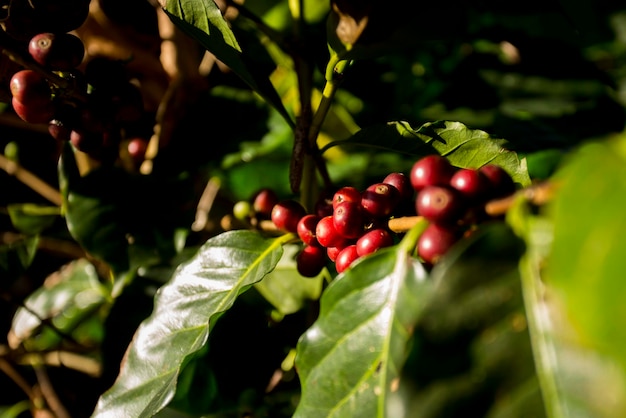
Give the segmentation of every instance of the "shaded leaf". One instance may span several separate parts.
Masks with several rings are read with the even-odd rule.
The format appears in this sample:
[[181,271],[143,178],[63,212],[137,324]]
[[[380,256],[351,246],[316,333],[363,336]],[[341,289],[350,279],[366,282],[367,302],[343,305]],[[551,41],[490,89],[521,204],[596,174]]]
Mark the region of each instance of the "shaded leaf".
[[189,358],[201,350],[221,313],[229,309],[239,295],[274,269],[282,254],[282,242],[293,237],[289,234],[277,239],[268,239],[253,231],[232,231],[216,236],[205,243],[194,258],[180,267],[169,282],[160,288],[155,298],[154,309],[150,317],[143,321],[127,351],[121,372],[113,386],[101,396],[93,416],[121,416],[150,417],[165,407],[174,395],[180,371]]
[[[98,315],[98,309],[109,300],[107,289],[99,282],[97,272],[94,266],[85,259],[79,259],[66,265],[62,269],[48,277],[44,285],[32,293],[24,302],[24,306],[18,309],[13,319],[9,339],[10,345],[14,348],[22,344],[29,350],[48,350],[56,348],[65,338],[69,338],[73,341],[89,346],[98,343],[102,337],[101,319]],[[81,328],[84,323],[88,325]],[[90,321],[95,316],[96,320]]]
[[14,227],[23,233],[33,235],[38,234],[53,224],[56,219],[60,214],[60,208],[53,206],[44,206],[28,203],[23,204],[12,204],[7,206],[10,218]]
[[[0,271],[2,278],[8,281],[16,279],[30,266],[37,252],[38,244],[39,240],[38,236],[30,236],[26,237],[22,237],[18,240],[14,242],[0,246]],[[6,286],[10,284],[3,281],[2,285]]]
[[409,256],[410,238],[398,247],[389,247],[359,261],[334,280],[322,295],[319,317],[312,327],[302,336],[297,346],[296,365],[302,385],[302,396],[294,417],[316,417],[385,416],[386,402],[390,393],[397,384],[398,373],[405,358],[405,344],[430,288],[424,268],[416,259]]
[[385,125],[374,125],[364,128],[348,139],[329,144],[323,151],[331,146],[341,145],[346,147],[350,145],[368,147],[383,151],[398,152],[418,158],[430,154],[438,154],[446,156],[452,164],[458,167],[476,168],[489,163],[497,164],[507,170],[514,180],[522,186],[530,185],[530,180],[524,159],[519,159],[517,153],[508,149],[506,140],[492,137],[487,133],[481,130],[471,129],[459,122],[449,121],[428,122],[415,130],[407,122],[391,122]]

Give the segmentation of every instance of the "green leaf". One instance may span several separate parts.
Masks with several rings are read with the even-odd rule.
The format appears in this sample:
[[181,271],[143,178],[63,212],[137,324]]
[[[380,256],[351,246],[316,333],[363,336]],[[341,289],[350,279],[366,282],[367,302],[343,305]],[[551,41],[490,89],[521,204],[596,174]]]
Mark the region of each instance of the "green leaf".
[[298,245],[289,245],[284,247],[284,253],[280,261],[274,270],[262,281],[254,285],[256,289],[268,301],[272,304],[281,315],[286,315],[294,313],[298,311],[304,306],[307,301],[316,300],[320,297],[322,290],[324,275],[328,273],[321,274],[314,278],[307,278],[303,277],[297,272],[295,258],[297,253],[302,247]]
[[386,401],[391,390],[397,383],[398,374],[405,357],[405,345],[430,288],[423,266],[408,254],[406,240],[404,245],[383,249],[363,259],[335,279],[322,295],[319,317],[312,327],[301,337],[297,347],[296,365],[302,385],[302,396],[294,417],[330,417],[385,416]]
[[471,129],[459,122],[447,121],[438,121],[424,124],[419,129],[413,129],[407,122],[391,122],[385,125],[374,125],[364,128],[346,140],[334,142],[325,147],[322,151],[336,145],[370,147],[378,150],[402,153],[417,158],[430,154],[438,154],[446,156],[452,164],[458,167],[476,168],[489,163],[497,164],[507,170],[514,180],[522,186],[528,186],[530,182],[525,160],[518,157],[517,153],[507,148],[507,140],[496,138],[481,130]]
[[195,257],[178,269],[170,281],[160,289],[155,298],[153,314],[140,325],[127,351],[126,358],[118,378],[112,387],[100,397],[93,417],[117,416],[150,417],[165,407],[175,394],[178,376],[187,360],[202,349],[213,327],[221,314],[231,307],[239,295],[274,269],[282,254],[282,244],[293,237],[291,233],[278,238],[265,238],[255,231],[230,231],[212,238],[203,245]]
[[13,347],[23,344],[28,350],[38,351],[57,348],[64,338],[70,338],[75,342],[88,346],[95,346],[102,338],[101,319],[98,310],[108,301],[108,291],[99,281],[95,267],[85,259],[79,259],[66,265],[59,271],[48,277],[44,285],[32,293],[24,302],[24,306],[17,310],[12,322],[10,342]]
[[293,126],[293,123],[280,98],[265,72],[256,72],[253,53],[249,56],[239,43],[229,25],[222,15],[217,5],[212,1],[176,0],[166,0],[164,10],[174,24],[190,36],[195,39],[205,48],[212,53],[256,92],[258,93],[271,105]]
[[[39,236],[26,236],[8,244],[0,246],[0,269],[1,277],[6,280],[14,280],[19,278],[31,264],[37,252],[39,240]],[[9,285],[4,281],[3,286]]]
[[53,224],[56,219],[61,213],[59,207],[49,206],[44,206],[28,203],[22,204],[13,204],[6,206],[12,223],[15,228],[26,234],[33,235],[38,234]]

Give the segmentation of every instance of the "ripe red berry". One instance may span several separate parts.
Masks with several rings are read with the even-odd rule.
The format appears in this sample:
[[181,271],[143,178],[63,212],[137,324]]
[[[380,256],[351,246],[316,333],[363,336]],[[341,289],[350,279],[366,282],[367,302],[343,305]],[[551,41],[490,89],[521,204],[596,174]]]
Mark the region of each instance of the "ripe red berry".
[[478,170],[467,168],[463,168],[456,171],[450,180],[450,186],[459,191],[470,203],[478,203],[486,197],[489,187],[489,181],[485,174]]
[[333,220],[333,224],[338,234],[345,238],[352,239],[357,238],[362,235],[364,226],[364,217],[363,212],[359,203],[352,201],[342,201],[336,205],[332,216]]
[[271,216],[272,211],[275,205],[279,203],[279,198],[277,194],[273,189],[267,188],[263,188],[256,192],[253,196],[252,203],[253,201],[253,209],[257,214],[264,218],[269,219]]
[[466,208],[464,204],[465,203],[460,195],[456,190],[446,186],[427,186],[418,193],[416,200],[416,210],[417,214],[422,216],[431,222],[442,223],[451,223],[458,219],[463,213]]
[[393,245],[393,238],[387,229],[377,228],[369,231],[362,235],[356,242],[356,249],[359,256],[363,256],[374,252],[381,248]]
[[28,47],[29,53],[36,62],[45,67],[55,70],[69,70],[79,66],[84,57],[85,50],[83,42],[75,35],[68,33],[53,33],[47,32],[35,35],[30,41]]
[[489,195],[494,198],[503,197],[512,194],[516,190],[515,184],[510,174],[501,167],[495,164],[488,164],[479,168],[479,171],[485,175],[489,181],[490,185]]
[[344,245],[347,239],[338,233],[334,225],[333,216],[329,215],[320,219],[318,223],[317,223],[315,235],[320,245],[324,247],[336,247]]
[[449,184],[450,179],[454,173],[455,168],[445,157],[438,155],[428,155],[416,161],[412,167],[409,178],[413,189],[418,192],[426,186],[435,185],[445,185]]
[[305,277],[315,277],[321,273],[326,264],[328,259],[324,248],[317,246],[311,246],[305,245],[303,249],[298,254],[296,258],[296,267],[298,272]]
[[24,69],[13,74],[10,81],[10,91],[14,99],[25,106],[32,107],[39,109],[49,106],[52,102],[52,90],[46,78],[39,73],[29,69]]
[[398,203],[398,190],[393,186],[383,183],[376,183],[369,186],[362,194],[361,201],[361,205],[364,211],[372,217],[375,218],[389,216]]
[[338,273],[345,271],[353,262],[359,258],[355,244],[351,244],[342,249],[338,254],[335,260],[335,266]]
[[314,214],[307,214],[299,220],[297,227],[297,233],[298,235],[305,245],[316,246],[320,246],[315,235],[316,229],[318,223],[321,218]]
[[360,203],[361,199],[361,192],[354,187],[350,186],[345,186],[336,191],[333,196],[332,203],[334,209],[338,204],[346,201]]
[[412,198],[414,193],[410,180],[404,173],[398,172],[394,172],[389,174],[383,179],[382,183],[388,184],[394,186],[398,191],[398,195],[400,200],[407,200]]
[[297,226],[300,219],[306,215],[306,210],[299,202],[291,199],[287,199],[280,202],[273,207],[271,214],[271,219],[275,226],[280,230],[288,232],[297,233]]
[[459,237],[455,229],[432,223],[428,225],[420,237],[417,244],[417,251],[418,255],[426,264],[431,265],[435,264],[440,258],[443,255],[458,241]]
[[12,100],[12,106],[15,112],[23,121],[34,124],[41,124],[48,123],[52,118],[53,120],[55,110],[52,102],[40,104],[25,104],[13,97]]
[[143,161],[148,147],[148,142],[145,138],[136,137],[138,138],[133,138],[129,141],[127,145],[127,149],[129,154],[132,159],[139,162]]

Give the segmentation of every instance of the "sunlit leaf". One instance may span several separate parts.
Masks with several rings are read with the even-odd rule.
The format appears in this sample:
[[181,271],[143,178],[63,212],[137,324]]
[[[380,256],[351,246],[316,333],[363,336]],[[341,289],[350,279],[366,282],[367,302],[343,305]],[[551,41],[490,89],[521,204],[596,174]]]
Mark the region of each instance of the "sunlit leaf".
[[412,327],[431,288],[424,267],[401,246],[382,250],[363,259],[334,280],[322,295],[319,317],[312,327],[301,337],[297,349],[296,365],[302,385],[302,396],[294,417],[328,417],[385,416],[386,402],[390,393],[397,388],[398,373],[405,358],[406,343],[410,335]]
[[194,258],[180,267],[169,282],[160,288],[156,296],[152,314],[140,325],[128,350],[118,379],[112,387],[102,395],[94,413],[94,417],[124,416],[141,417],[150,417],[167,405],[174,395],[179,374],[188,358],[201,350],[220,315],[231,307],[239,295],[274,269],[282,254],[282,241],[294,237],[289,234],[279,238],[265,238],[255,231],[232,231],[216,236],[205,243]]
[[516,153],[507,148],[507,140],[493,137],[486,132],[481,130],[471,129],[459,122],[447,121],[440,121],[425,124],[415,130],[407,122],[392,122],[385,125],[374,125],[364,128],[346,140],[335,142],[328,146],[342,145],[347,147],[351,146],[368,147],[384,152],[399,152],[416,158],[430,154],[438,154],[446,156],[454,166],[476,168],[489,163],[493,163],[501,166],[506,169],[516,182],[523,186],[530,185],[530,180],[524,159],[520,159]]

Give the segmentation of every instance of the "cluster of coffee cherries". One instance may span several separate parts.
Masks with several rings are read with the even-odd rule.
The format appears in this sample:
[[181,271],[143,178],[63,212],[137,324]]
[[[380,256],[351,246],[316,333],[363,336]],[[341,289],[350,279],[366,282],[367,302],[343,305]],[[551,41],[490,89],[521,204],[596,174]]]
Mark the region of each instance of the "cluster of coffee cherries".
[[127,143],[129,156],[139,163],[145,153],[147,142],[145,130],[141,130],[145,125],[144,101],[140,88],[132,83],[124,62],[104,57],[91,57],[85,64],[85,49],[82,39],[70,32],[38,32],[29,39],[23,51],[25,65],[11,76],[9,84],[12,106],[16,114],[27,123],[38,124],[47,124],[50,135],[60,141],[70,141],[76,149],[100,160],[116,159],[119,155],[122,138]]
[[269,188],[258,192],[253,199],[253,211],[269,219],[278,230],[297,234],[304,246],[297,256],[297,269],[303,277],[316,277],[331,261],[338,273],[343,272],[357,260],[382,248],[394,245],[406,230],[390,228],[392,220],[404,219],[405,228],[422,218],[428,222],[417,243],[415,254],[428,268],[432,267],[453,245],[479,223],[491,218],[484,210],[486,203],[490,200],[507,196],[515,192],[516,185],[507,171],[495,164],[488,164],[476,169],[455,167],[445,157],[438,155],[428,155],[416,161],[408,174],[397,172],[390,173],[378,183],[374,183],[362,190],[347,185],[319,198],[313,213],[308,213],[298,201],[293,199],[280,200]]

